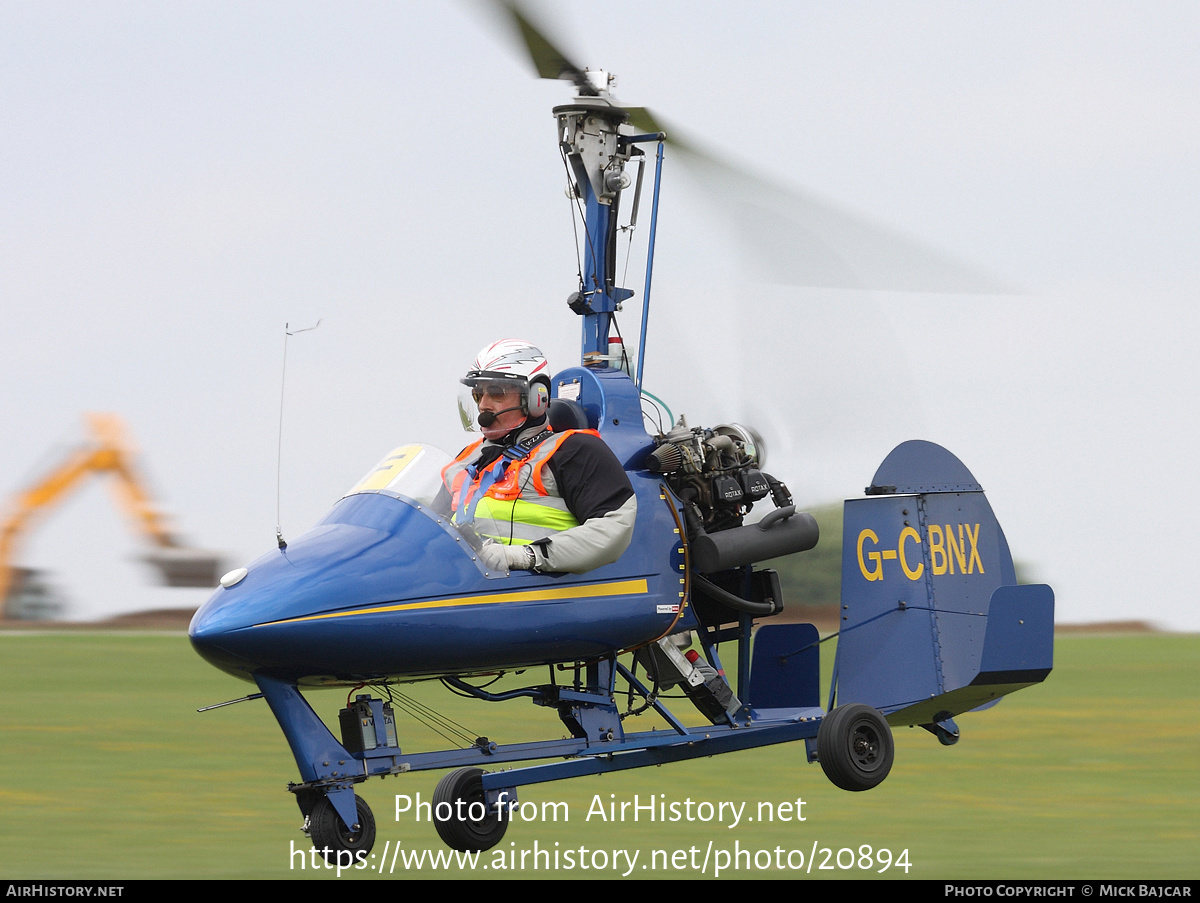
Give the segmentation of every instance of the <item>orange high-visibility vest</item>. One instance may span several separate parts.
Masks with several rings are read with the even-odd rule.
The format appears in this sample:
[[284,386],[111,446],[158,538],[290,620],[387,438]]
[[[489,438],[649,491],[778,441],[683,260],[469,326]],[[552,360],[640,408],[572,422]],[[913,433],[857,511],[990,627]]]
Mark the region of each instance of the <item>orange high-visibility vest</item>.
[[546,484],[545,466],[564,441],[573,434],[581,432],[600,437],[596,430],[570,430],[552,434],[540,442],[522,458],[516,459],[503,455],[481,472],[468,463],[476,454],[483,440],[467,447],[441,474],[450,493],[455,524],[472,524],[480,536],[508,544],[528,544],[579,525],[560,494],[551,494]]

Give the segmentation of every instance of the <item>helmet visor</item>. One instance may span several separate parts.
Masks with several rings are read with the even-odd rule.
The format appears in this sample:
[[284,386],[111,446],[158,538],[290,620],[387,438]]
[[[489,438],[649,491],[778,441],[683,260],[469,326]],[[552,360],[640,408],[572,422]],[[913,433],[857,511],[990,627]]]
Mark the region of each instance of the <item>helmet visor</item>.
[[480,375],[470,375],[462,380],[465,387],[458,395],[459,416],[465,431],[473,432],[479,430],[479,418],[481,413],[489,411],[495,416],[512,409],[527,410],[528,384],[524,378],[497,378]]

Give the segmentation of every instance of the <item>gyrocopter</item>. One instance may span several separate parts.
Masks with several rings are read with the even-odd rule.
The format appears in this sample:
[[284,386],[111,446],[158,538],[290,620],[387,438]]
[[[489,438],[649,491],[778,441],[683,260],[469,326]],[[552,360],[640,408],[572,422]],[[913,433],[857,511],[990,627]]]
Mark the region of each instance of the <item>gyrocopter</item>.
[[[642,329],[645,334],[666,133],[645,109],[621,107],[611,95],[609,75],[575,66],[515,6],[503,6],[524,37],[541,77],[572,81],[576,96],[553,112],[584,235],[581,281],[567,303],[582,325],[581,364],[551,375],[549,429],[596,430],[627,472],[638,502],[632,542],[618,560],[579,574],[499,569],[486,564],[478,534],[437,505],[450,455],[424,444],[403,445],[388,455],[310,531],[227,575],[190,624],[193,647],[214,666],[254,684],[276,717],[296,759],[301,781],[290,784],[314,845],[328,857],[369,855],[375,839],[374,817],[354,786],[370,777],[451,768],[434,793],[437,833],[456,850],[487,850],[501,841],[520,788],[539,783],[660,764],[779,743],[804,740],[807,755],[839,788],[862,792],[883,782],[893,764],[892,726],[921,725],[948,746],[959,737],[953,718],[1044,679],[1052,668],[1053,592],[1045,585],[1018,585],[1008,544],[977,480],[953,454],[927,441],[906,441],[885,457],[862,497],[845,502],[840,625],[832,685],[823,708],[819,690],[819,635],[814,625],[770,622],[784,607],[777,574],[760,562],[810,549],[819,541],[815,519],[797,510],[786,486],[765,471],[761,441],[753,429],[734,423],[699,428],[680,421],[646,432],[642,410],[644,348],[633,366],[612,326],[614,314],[633,292],[616,284],[614,244],[623,201],[632,192],[631,216],[636,218],[643,187],[651,188]],[[398,735],[389,686],[434,679],[484,702],[524,698],[556,711],[569,737],[507,744],[483,739],[468,747],[406,754]],[[300,687],[368,687],[341,711],[338,736],[313,712]],[[489,692],[470,678],[520,670],[549,676],[519,689]],[[678,687],[709,723],[692,728],[668,708],[661,693]],[[721,644],[737,647],[736,676],[722,677]],[[656,712],[668,729],[636,730],[632,722],[642,712]],[[745,519],[753,505],[774,507],[754,524]]]

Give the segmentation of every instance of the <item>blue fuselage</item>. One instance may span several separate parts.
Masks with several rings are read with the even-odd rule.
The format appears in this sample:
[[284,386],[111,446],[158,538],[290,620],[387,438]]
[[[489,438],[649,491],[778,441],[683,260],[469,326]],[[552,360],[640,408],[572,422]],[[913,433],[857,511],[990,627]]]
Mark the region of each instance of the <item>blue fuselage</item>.
[[249,565],[246,577],[230,588],[219,588],[194,616],[188,633],[196,650],[216,667],[247,680],[259,672],[290,681],[337,684],[489,671],[553,662],[589,659],[643,643],[666,633],[679,618],[683,556],[671,498],[650,474],[630,473],[640,505],[633,542],[619,561],[582,575],[541,575],[517,570],[501,577],[488,572],[451,522],[411,499],[381,490],[344,497],[321,523],[280,550],[269,552]]

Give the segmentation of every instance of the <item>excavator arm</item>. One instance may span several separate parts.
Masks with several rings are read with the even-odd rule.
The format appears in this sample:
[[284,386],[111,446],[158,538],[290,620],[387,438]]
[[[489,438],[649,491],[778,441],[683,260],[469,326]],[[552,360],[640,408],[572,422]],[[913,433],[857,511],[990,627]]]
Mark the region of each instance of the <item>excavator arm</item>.
[[73,452],[60,464],[34,484],[16,495],[0,528],[0,600],[3,604],[2,620],[12,619],[14,613],[9,610],[9,598],[15,588],[16,569],[14,563],[19,542],[35,523],[91,475],[113,474],[113,490],[117,503],[129,516],[137,531],[157,548],[144,559],[161,570],[165,584],[172,586],[215,586],[219,562],[215,555],[184,547],[169,530],[162,515],[154,505],[134,465],[132,449],[126,440],[123,424],[115,414],[87,414],[92,440]]

